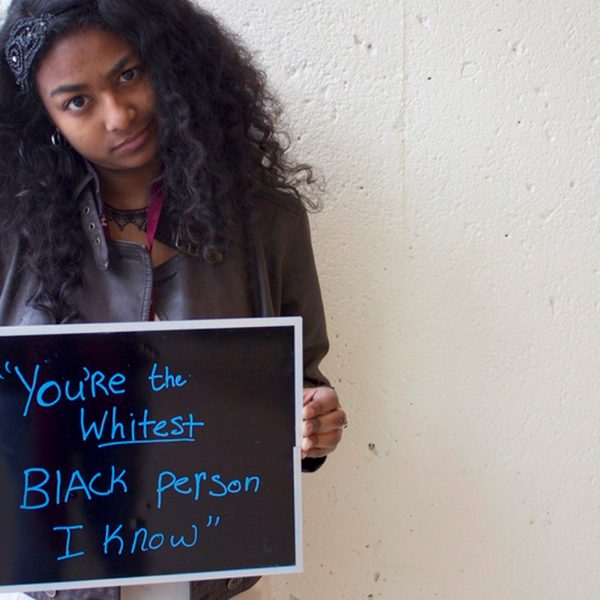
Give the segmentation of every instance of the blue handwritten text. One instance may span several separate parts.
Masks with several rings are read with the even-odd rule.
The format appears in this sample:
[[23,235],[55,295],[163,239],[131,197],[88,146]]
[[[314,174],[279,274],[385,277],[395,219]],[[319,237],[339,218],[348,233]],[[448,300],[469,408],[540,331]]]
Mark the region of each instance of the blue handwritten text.
[[55,406],[63,400],[72,401],[84,401],[101,397],[108,397],[125,394],[126,377],[121,373],[107,374],[100,370],[91,370],[86,367],[82,368],[83,372],[82,376],[76,380],[58,381],[54,379],[45,380],[40,375],[42,366],[36,364],[31,374],[25,374],[19,366],[6,362],[3,369],[7,374],[14,375],[27,393],[27,398],[22,416],[27,416],[33,402],[42,408],[49,408]]
[[116,553],[120,556],[127,550],[132,554],[139,552],[155,551],[163,547],[176,548],[182,547],[187,548],[193,548],[198,542],[198,527],[195,523],[191,525],[191,534],[188,539],[183,535],[169,535],[161,532],[151,533],[146,527],[141,527],[134,532],[131,538],[125,537],[125,532],[122,523],[113,528],[108,523],[105,527],[105,532],[103,544],[103,551],[106,556],[112,550],[116,549]]
[[64,561],[62,560],[72,559],[85,554],[86,553],[82,551],[78,552],[71,552],[72,531],[83,530],[83,525],[73,525],[71,526],[59,526],[53,527],[53,531],[63,531],[66,533],[65,548],[65,554],[56,558],[59,561]]
[[157,501],[157,508],[162,509],[164,496],[167,491],[182,495],[191,495],[194,501],[199,501],[204,490],[203,485],[206,481],[206,491],[209,496],[216,497],[221,497],[243,493],[258,493],[261,486],[261,478],[255,475],[247,476],[242,479],[234,479],[230,481],[223,481],[221,474],[214,474],[210,476],[204,471],[196,472],[191,475],[179,476],[171,471],[165,470],[158,474],[156,487]]
[[154,362],[151,373],[148,378],[150,382],[152,390],[156,392],[168,389],[184,387],[187,384],[187,380],[180,375],[176,374],[171,374],[168,366],[165,367],[164,372],[160,373],[158,371],[158,365]]
[[79,491],[83,492],[89,501],[96,496],[111,496],[118,488],[127,494],[128,488],[125,478],[126,469],[121,469],[118,473],[115,466],[111,466],[110,472],[104,475],[100,472],[96,472],[89,478],[84,477],[78,469],[72,472],[70,476],[64,477],[60,469],[51,472],[46,469],[38,467],[29,468],[24,471],[24,478],[23,497],[20,508],[24,510],[37,510],[45,508],[52,503],[58,505],[62,503],[66,504],[71,499],[73,494]]
[[158,420],[150,418],[148,409],[144,410],[141,418],[136,418],[132,412],[125,417],[120,419],[117,406],[105,411],[100,419],[87,419],[85,406],[80,409],[80,423],[83,442],[93,439],[99,442],[99,448],[111,446],[176,442],[195,442],[195,430],[204,426],[204,422],[196,420],[193,414],[175,416],[169,419],[162,419]]

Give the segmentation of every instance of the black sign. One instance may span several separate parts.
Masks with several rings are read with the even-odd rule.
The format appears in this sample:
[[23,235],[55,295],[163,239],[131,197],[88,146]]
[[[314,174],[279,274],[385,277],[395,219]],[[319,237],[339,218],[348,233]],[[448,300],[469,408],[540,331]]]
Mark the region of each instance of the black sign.
[[301,384],[300,319],[249,320],[0,329],[0,587],[25,590],[118,584],[139,577],[141,582],[212,578],[299,570],[301,564],[298,431]]

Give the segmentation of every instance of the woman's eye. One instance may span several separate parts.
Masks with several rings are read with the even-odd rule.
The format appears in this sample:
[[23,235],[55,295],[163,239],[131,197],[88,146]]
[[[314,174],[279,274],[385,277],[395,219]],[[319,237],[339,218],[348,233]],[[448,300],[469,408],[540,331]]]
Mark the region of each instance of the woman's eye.
[[67,109],[78,111],[82,110],[86,105],[86,101],[84,97],[82,96],[72,98],[67,105]]
[[122,72],[120,76],[120,81],[123,82],[129,82],[136,78],[139,69],[137,68],[131,68]]

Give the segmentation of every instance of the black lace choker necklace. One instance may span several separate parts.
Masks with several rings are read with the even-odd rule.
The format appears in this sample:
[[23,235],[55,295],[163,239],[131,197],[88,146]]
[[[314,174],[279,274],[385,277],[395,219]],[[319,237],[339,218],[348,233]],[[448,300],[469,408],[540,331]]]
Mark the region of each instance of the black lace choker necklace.
[[118,226],[121,231],[128,225],[133,224],[139,229],[145,232],[147,231],[148,207],[137,209],[124,210],[115,208],[105,203],[103,206],[104,208],[104,215],[107,221],[112,221]]

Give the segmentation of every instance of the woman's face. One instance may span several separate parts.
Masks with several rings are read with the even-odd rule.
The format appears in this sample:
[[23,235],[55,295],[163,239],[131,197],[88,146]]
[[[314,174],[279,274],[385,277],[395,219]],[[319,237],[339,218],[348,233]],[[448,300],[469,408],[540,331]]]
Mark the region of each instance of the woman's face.
[[101,173],[150,170],[153,174],[156,170],[158,143],[158,127],[155,114],[155,94],[146,69],[130,43],[117,34],[93,28],[74,31],[55,43],[40,63],[36,78],[37,88],[48,114],[56,126],[73,148],[94,165]]

